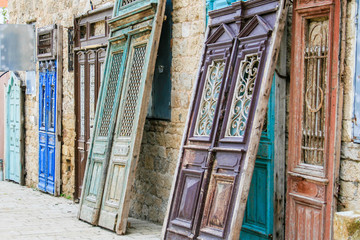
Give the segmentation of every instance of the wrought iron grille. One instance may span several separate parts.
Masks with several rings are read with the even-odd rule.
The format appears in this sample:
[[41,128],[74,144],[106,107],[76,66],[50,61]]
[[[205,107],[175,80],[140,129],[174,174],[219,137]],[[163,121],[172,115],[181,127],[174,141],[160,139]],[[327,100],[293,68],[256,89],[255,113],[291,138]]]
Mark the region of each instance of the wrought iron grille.
[[197,136],[209,136],[213,125],[213,121],[218,100],[220,89],[221,84],[224,72],[225,64],[224,60],[214,60],[208,68],[205,84],[202,95],[201,100],[200,109],[199,107],[198,113],[194,135]]
[[302,140],[302,161],[305,163],[322,166],[324,162],[325,119],[327,70],[328,37],[328,19],[322,19],[312,19],[307,21],[306,45],[304,53],[304,69],[303,104]]
[[121,114],[122,118],[120,127],[119,136],[127,137],[131,136],[134,118],[137,104],[139,89],[141,83],[141,79],[143,70],[146,49],[146,45],[142,45],[134,48],[134,52],[131,69],[130,75],[128,83],[126,98],[122,115]]
[[226,136],[233,137],[242,137],[245,133],[248,116],[249,112],[256,79],[258,71],[259,61],[259,57],[257,53],[253,54],[245,55],[245,59],[241,63],[239,73],[237,79],[235,90],[232,101],[229,119],[227,125]]
[[99,136],[103,136],[104,137],[108,136],[109,130],[109,126],[111,121],[111,117],[113,108],[114,100],[118,82],[118,78],[121,66],[121,62],[123,54],[123,52],[121,52],[113,55],[113,60],[111,66],[111,68],[107,90],[104,102],[104,106],[103,111],[100,128],[99,132]]

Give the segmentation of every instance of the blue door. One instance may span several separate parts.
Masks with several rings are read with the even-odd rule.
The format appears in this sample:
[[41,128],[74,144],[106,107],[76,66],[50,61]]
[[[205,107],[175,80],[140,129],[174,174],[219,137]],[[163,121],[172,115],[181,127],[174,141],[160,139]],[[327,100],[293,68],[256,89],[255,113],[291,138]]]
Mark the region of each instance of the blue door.
[[23,164],[22,157],[22,143],[23,145],[22,136],[22,111],[22,96],[21,85],[20,80],[16,77],[14,73],[11,73],[11,76],[8,82],[8,86],[6,94],[6,141],[5,178],[18,183],[22,183],[23,178],[22,171]]
[[[283,156],[279,156],[276,151],[284,148],[284,144],[275,148],[275,143],[281,142],[280,138],[275,142],[275,121],[277,125],[277,129],[284,124],[284,119],[279,119],[278,116],[282,116],[281,111],[285,111],[281,107],[277,106],[280,101],[284,101],[285,97],[279,98],[281,91],[285,92],[284,84],[278,77],[274,77],[271,93],[268,106],[268,111],[266,120],[264,124],[263,131],[260,142],[250,189],[241,232],[240,239],[253,240],[273,239],[275,230],[279,240],[283,234],[283,213],[284,197],[283,199],[284,190],[280,187],[273,188],[279,183],[274,184],[274,170],[281,175],[282,170],[278,171],[274,165],[275,155],[279,164],[279,168],[283,169],[284,161]],[[229,6],[237,0],[206,0],[206,9],[207,17],[209,11]],[[277,175],[277,182],[284,178]],[[274,202],[277,202],[276,211],[274,209]],[[281,198],[282,202],[277,200],[277,198]],[[278,213],[275,217],[274,212]],[[274,194],[277,193],[276,199]],[[280,62],[282,58],[280,55]],[[277,221],[275,224],[274,219]]]
[[57,78],[56,67],[57,63],[53,60],[40,62],[39,85],[39,181],[38,188],[43,191],[54,194],[55,188],[55,145],[56,141],[55,137],[56,127],[56,104]]

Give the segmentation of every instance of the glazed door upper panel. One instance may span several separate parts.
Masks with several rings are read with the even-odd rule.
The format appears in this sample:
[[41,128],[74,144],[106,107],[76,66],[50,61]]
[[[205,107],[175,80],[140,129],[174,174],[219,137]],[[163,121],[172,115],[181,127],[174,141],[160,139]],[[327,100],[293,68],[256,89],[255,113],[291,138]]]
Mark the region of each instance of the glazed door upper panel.
[[75,70],[76,72],[76,84],[77,88],[76,97],[77,101],[75,101],[77,117],[76,127],[77,131],[76,146],[76,159],[77,197],[79,197],[82,189],[82,183],[86,167],[86,163],[94,127],[96,106],[101,79],[104,72],[104,60],[106,48],[100,48],[87,51],[77,51],[76,58],[77,65]]
[[[170,201],[169,215],[164,224],[164,238],[169,239],[226,239],[239,237],[243,215],[257,148],[260,138],[262,123],[265,113],[273,70],[265,68],[266,64],[274,65],[270,59],[276,59],[277,51],[280,42],[279,37],[283,29],[286,10],[284,2],[270,1],[265,2],[255,1],[233,3],[230,7],[210,12],[209,34],[205,43],[204,53],[191,109],[189,113],[189,122],[177,173],[173,195]],[[279,7],[283,6],[285,10],[276,11]]]
[[286,228],[286,239],[332,239],[332,219],[334,210],[336,206],[334,186],[338,171],[340,134],[341,104],[342,89],[339,78],[339,53],[340,1],[335,0],[323,3],[299,1],[294,2],[293,24],[295,23],[293,31],[292,67],[291,72],[292,81],[290,87],[290,114],[288,169]]
[[40,61],[39,86],[39,161],[39,182],[38,186],[40,190],[54,194],[55,192],[55,155],[56,148],[55,144],[56,120],[57,104],[56,100],[57,96],[57,63],[54,59],[49,61]]
[[5,178],[8,180],[14,181],[18,183],[23,183],[23,173],[22,175],[23,168],[22,149],[23,145],[22,134],[22,96],[21,83],[14,73],[11,73],[6,94],[6,138],[6,159]]
[[[165,7],[165,0],[158,1],[144,1],[138,8],[122,7],[120,12],[133,13],[127,25],[121,26],[119,22],[128,21],[123,19],[121,21],[116,18],[109,22],[110,26],[119,26],[111,33],[116,36],[119,31],[126,35],[129,42],[129,47],[123,80],[123,86],[120,98],[121,102],[118,110],[116,124],[109,163],[109,167],[100,211],[99,225],[108,229],[114,230],[119,234],[124,234],[126,230],[130,198],[130,192],[134,179],[136,166],[140,149],[144,124],[148,107],[149,95],[150,97],[153,76]],[[129,32],[125,27],[131,25]],[[136,21],[131,20],[138,18]]]

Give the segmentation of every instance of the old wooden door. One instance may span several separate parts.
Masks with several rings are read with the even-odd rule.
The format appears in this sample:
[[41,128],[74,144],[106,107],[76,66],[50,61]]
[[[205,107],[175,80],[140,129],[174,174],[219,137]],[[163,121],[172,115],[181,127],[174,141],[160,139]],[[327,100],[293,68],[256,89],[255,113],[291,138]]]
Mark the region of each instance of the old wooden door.
[[338,171],[340,143],[342,89],[339,78],[340,6],[340,0],[314,1],[306,1],[298,0],[294,2],[290,94],[288,165],[287,182],[286,235],[286,239],[332,239],[332,218],[336,204],[335,197],[336,191],[334,187]]
[[6,157],[5,162],[6,166],[5,171],[5,179],[13,181],[23,184],[24,179],[23,170],[24,165],[23,152],[23,125],[22,127],[23,119],[23,113],[22,109],[23,103],[23,92],[21,88],[21,83],[19,78],[15,74],[11,72],[10,78],[8,82],[8,86],[6,94]]
[[129,208],[130,190],[132,185],[140,147],[152,80],[165,6],[165,0],[140,0],[130,1],[120,0],[115,3],[114,17],[109,21],[110,29],[109,49],[105,69],[105,78],[102,85],[96,117],[95,128],[90,150],[85,178],[85,185],[81,199],[79,218],[93,224],[97,224],[121,234],[126,232],[126,225]]
[[52,61],[46,61],[40,62],[39,83],[39,148],[39,182],[38,186],[40,190],[55,194],[55,146],[56,112],[56,92],[57,85],[56,76],[56,60]]
[[38,29],[38,37],[37,54],[39,61],[39,179],[38,188],[43,191],[56,195],[60,194],[60,180],[61,126],[62,96],[62,84],[61,80],[62,72],[62,27],[54,25]]
[[76,100],[76,107],[77,119],[76,124],[77,128],[76,147],[76,159],[77,163],[76,165],[77,191],[76,197],[80,197],[86,165],[86,162],[90,146],[91,137],[93,132],[94,126],[96,106],[101,79],[104,72],[104,63],[106,48],[97,48],[86,51],[78,51],[76,54],[76,65],[75,69],[76,73],[76,83],[77,89]]
[[210,22],[199,74],[192,105],[189,114],[187,127],[173,189],[173,195],[170,200],[168,214],[164,226],[164,239],[170,239],[234,239],[239,237],[256,154],[271,86],[272,76],[275,65],[270,59],[276,60],[281,34],[283,29],[286,10],[285,2],[271,1],[264,2],[254,1],[234,3],[229,7],[210,12]]
[[101,80],[104,74],[106,49],[109,35],[109,27],[106,21],[111,18],[113,10],[113,6],[111,5],[108,7],[90,11],[83,15],[77,17],[74,22],[74,26],[75,76],[75,97],[76,129],[75,174],[75,199],[80,198],[87,159],[89,151],[94,127],[96,107]]
[[[285,209],[284,204],[284,177],[285,140],[284,136],[285,118],[285,81],[275,73],[270,96],[266,118],[261,137],[249,194],[242,227],[241,239],[272,239],[275,231],[276,239],[280,239],[284,238],[284,213]],[[207,0],[207,12],[229,6],[234,0],[230,1],[222,0]],[[278,64],[278,70],[285,73],[286,59],[286,48],[282,47],[280,53]],[[275,157],[278,164],[275,166]],[[276,180],[274,177],[275,173],[277,176]],[[283,184],[278,184],[281,180]]]

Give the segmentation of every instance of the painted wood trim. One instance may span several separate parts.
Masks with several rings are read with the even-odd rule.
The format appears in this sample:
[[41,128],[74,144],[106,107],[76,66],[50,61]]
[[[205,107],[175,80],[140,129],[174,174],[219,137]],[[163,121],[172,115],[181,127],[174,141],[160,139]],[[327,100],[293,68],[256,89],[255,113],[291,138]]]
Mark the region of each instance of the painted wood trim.
[[263,76],[263,80],[261,83],[258,102],[254,117],[253,125],[250,134],[249,147],[244,162],[244,168],[239,180],[239,189],[236,199],[233,217],[231,223],[230,229],[232,230],[229,235],[229,239],[237,239],[239,236],[241,231],[242,223],[249,191],[257,153],[263,125],[265,117],[267,113],[267,105],[269,100],[272,81],[275,68],[274,62],[276,62],[280,48],[280,44],[286,21],[288,6],[289,4],[287,0],[280,0],[278,4],[278,11],[276,15],[276,21],[272,35],[265,67]]

